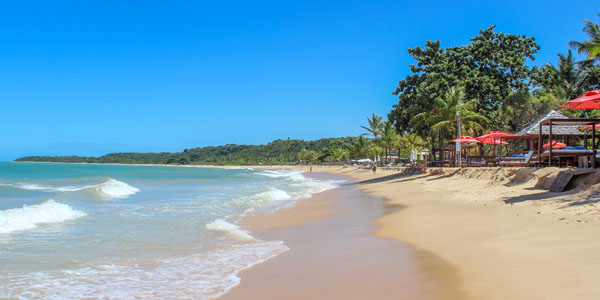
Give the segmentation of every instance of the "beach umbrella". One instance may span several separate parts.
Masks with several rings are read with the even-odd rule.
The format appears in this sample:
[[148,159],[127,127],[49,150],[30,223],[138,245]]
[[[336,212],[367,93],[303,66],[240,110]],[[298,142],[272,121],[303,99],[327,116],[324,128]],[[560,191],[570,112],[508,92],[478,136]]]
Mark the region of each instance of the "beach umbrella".
[[451,141],[451,142],[466,143],[481,143],[476,138],[469,136],[462,136],[462,137],[452,140]]
[[[581,130],[591,130],[593,127],[593,125],[586,125],[578,128]],[[597,130],[600,129],[600,123],[598,123],[594,125]]]
[[[460,143],[480,143],[478,140],[471,136],[462,136],[462,137],[452,140],[451,141],[451,142]],[[468,145],[467,150],[467,157],[470,150],[470,148]],[[462,162],[461,163],[462,165]]]
[[[496,145],[498,144],[503,145],[507,145],[508,143],[502,141],[503,136],[504,137],[510,137],[515,135],[511,133],[506,133],[499,131],[493,131],[486,133],[486,134],[476,138],[476,139],[482,143],[487,144],[492,144]],[[502,156],[502,153],[500,152],[500,156]],[[501,149],[500,147],[500,151],[503,151]]]
[[508,145],[508,143],[504,141],[502,141],[498,138],[488,137],[483,138],[479,137],[477,139],[480,143],[487,144],[492,144],[496,145],[500,144],[504,145]]
[[569,101],[562,105],[558,108],[577,109],[600,109],[600,90],[592,90],[577,98]]
[[[554,140],[552,140],[552,149],[560,149],[566,147],[567,145],[561,142],[558,142]],[[550,146],[550,142],[549,142],[543,145],[544,150],[545,149],[546,149]]]

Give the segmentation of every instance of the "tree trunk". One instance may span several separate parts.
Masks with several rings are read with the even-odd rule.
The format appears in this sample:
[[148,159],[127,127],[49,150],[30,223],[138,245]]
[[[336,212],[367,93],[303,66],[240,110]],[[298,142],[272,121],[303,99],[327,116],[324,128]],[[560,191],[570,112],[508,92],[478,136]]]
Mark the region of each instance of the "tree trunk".
[[443,142],[441,132],[440,130],[438,133],[438,138],[440,154],[440,160],[443,166],[444,157]]

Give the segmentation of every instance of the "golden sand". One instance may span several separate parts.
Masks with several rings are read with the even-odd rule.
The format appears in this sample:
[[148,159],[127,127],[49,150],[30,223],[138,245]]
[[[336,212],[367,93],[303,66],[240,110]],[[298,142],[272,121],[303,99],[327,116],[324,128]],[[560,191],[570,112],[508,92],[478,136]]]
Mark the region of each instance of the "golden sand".
[[[377,261],[353,256],[352,261],[316,264],[298,249],[312,242],[303,231],[310,230],[316,234],[331,234],[324,230],[332,216],[349,213],[331,203],[333,191],[289,209],[272,218],[258,218],[245,224],[250,228],[271,228],[258,232],[270,238],[281,239],[291,246],[288,253],[241,273],[242,283],[226,295],[225,299],[442,299],[568,299],[600,299],[600,188],[595,185],[599,177],[595,173],[577,181],[578,187],[566,193],[553,193],[545,190],[558,170],[550,168],[537,170],[531,169],[496,168],[428,170],[380,169],[373,175],[370,170],[353,167],[314,167],[312,172],[325,172],[350,176],[357,182],[357,187],[373,195],[387,199],[387,205],[403,205],[402,209],[385,212],[372,229],[373,235],[399,240],[414,246],[406,259],[400,259],[400,264],[418,261],[413,265],[388,268],[378,262],[387,258],[393,251],[381,251]],[[321,261],[334,260],[343,249],[328,249],[321,256]],[[354,234],[346,244],[378,243],[378,239],[364,239]],[[368,278],[379,274],[375,282],[354,275],[370,271]],[[332,273],[331,269],[343,266],[344,272]],[[403,278],[406,284],[398,289],[388,288],[402,283]],[[395,274],[397,268],[406,268],[405,273]],[[332,281],[324,280],[330,276],[338,276]],[[409,294],[401,294],[402,289],[410,290]],[[388,250],[398,245],[388,245]]]

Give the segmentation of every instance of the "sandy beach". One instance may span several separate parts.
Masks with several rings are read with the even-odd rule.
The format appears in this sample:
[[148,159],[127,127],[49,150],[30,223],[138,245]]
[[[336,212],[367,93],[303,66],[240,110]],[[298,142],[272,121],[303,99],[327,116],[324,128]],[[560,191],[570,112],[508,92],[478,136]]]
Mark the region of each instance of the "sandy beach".
[[[287,253],[242,272],[241,283],[222,298],[227,299],[545,299],[598,299],[600,290],[596,283],[600,278],[600,241],[598,187],[590,184],[598,178],[596,173],[577,180],[575,189],[561,193],[552,193],[545,189],[557,173],[557,169],[478,168],[474,169],[380,169],[373,175],[370,170],[353,167],[315,167],[312,174],[320,172],[349,176],[354,185],[324,193],[268,216],[246,218],[243,225],[261,237],[282,239],[292,249]],[[376,213],[354,208],[352,202],[339,199],[360,198],[355,189],[369,193],[371,202],[384,207]],[[333,227],[348,218],[357,220],[353,226],[357,231],[348,230],[338,233],[349,238],[323,238],[335,231]],[[365,249],[377,251],[378,256],[368,256]],[[346,249],[359,249],[344,258]],[[324,240],[343,247],[325,246]]]

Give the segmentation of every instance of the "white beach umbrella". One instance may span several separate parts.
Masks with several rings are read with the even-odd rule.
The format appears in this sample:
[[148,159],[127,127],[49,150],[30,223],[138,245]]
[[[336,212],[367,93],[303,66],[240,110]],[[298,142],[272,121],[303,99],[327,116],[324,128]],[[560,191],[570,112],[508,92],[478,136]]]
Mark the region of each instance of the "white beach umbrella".
[[411,149],[410,156],[410,161],[412,162],[416,161],[417,155],[417,153],[415,149]]

